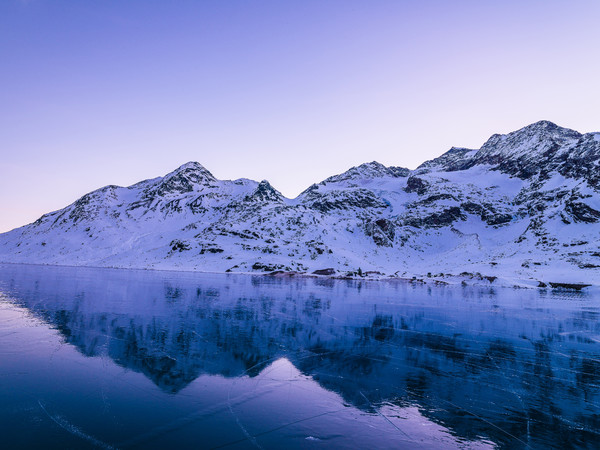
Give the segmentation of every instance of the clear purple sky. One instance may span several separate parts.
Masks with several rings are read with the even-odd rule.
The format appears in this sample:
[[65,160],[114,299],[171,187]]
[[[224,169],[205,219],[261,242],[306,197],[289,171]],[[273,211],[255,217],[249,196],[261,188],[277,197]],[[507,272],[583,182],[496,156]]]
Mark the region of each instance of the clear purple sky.
[[62,208],[85,193],[108,184],[126,185],[163,174],[192,159],[200,162],[220,178],[267,179],[287,196],[294,197],[311,183],[370,160],[412,168],[454,146],[479,147],[491,134],[508,132],[544,118],[583,132],[600,131],[600,1],[348,1],[121,1],[2,0],[0,10],[0,232],[35,220],[43,213]]

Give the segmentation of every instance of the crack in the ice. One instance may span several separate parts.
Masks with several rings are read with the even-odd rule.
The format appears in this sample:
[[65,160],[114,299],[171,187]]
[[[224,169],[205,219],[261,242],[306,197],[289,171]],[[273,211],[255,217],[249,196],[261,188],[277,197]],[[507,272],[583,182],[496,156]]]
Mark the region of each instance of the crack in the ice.
[[99,448],[111,450],[116,448],[97,439],[92,436],[87,434],[78,428],[78,427],[59,416],[54,416],[49,413],[40,400],[38,400],[38,403],[43,412],[55,423],[60,427],[69,433],[80,438],[89,442],[93,445]]
[[[327,415],[337,413],[345,409],[337,409],[339,410],[328,411],[314,415],[304,418],[293,421],[279,426],[265,431],[254,434],[252,437],[255,438],[266,435],[273,432],[280,430],[289,426],[304,422],[310,420]],[[229,442],[215,447],[210,447],[213,449],[217,449],[222,448],[240,443],[245,441],[247,439],[241,439]]]
[[372,409],[380,416],[384,419],[390,424],[398,431],[408,438],[410,440],[412,440],[408,434],[401,429],[396,425],[385,415],[377,408],[372,405],[372,404],[363,393],[362,391],[359,391],[359,393],[365,400]]

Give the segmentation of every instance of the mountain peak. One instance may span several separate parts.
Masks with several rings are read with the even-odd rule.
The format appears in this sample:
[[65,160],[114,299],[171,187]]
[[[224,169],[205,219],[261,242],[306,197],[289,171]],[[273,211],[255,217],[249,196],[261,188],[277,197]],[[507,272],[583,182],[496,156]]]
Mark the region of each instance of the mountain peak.
[[173,171],[169,173],[163,178],[163,182],[167,180],[184,178],[190,182],[195,183],[201,183],[209,181],[216,181],[216,178],[212,174],[212,173],[199,163],[194,161],[190,161],[182,165]]
[[373,160],[374,161],[364,163],[356,167],[363,169],[380,170],[385,170],[386,166],[382,164],[377,161]]
[[563,141],[573,138],[577,139],[582,136],[580,133],[574,130],[558,126],[554,123],[546,120],[542,120],[528,125],[522,128],[504,135],[494,135],[491,139],[496,136],[506,139],[529,139],[534,138],[538,140],[553,139]]
[[175,170],[184,170],[189,168],[194,169],[203,169],[205,170],[204,166],[202,166],[199,162],[195,161],[190,161],[188,162],[183,164],[177,169]]
[[341,174],[330,177],[323,181],[322,183],[326,183],[339,182],[349,180],[368,179],[372,179],[384,177],[407,177],[410,171],[404,168],[392,166],[388,167],[376,161],[371,161],[351,168]]
[[541,138],[577,138],[582,137],[580,133],[571,129],[559,126],[552,122],[547,120],[542,120],[526,126],[506,135],[509,136],[514,135],[537,136]]
[[210,171],[209,171],[202,165],[198,162],[194,161],[190,161],[180,166],[176,169],[168,174],[164,177],[165,179],[169,178],[178,174],[195,175],[210,179],[211,180],[216,180]]
[[415,170],[416,173],[426,173],[434,169],[438,170],[453,171],[459,170],[464,167],[477,151],[477,150],[459,147],[452,147],[452,148],[440,156],[431,160],[426,161],[419,166]]
[[257,186],[253,193],[245,197],[245,201],[257,201],[265,203],[266,202],[282,202],[284,198],[281,193],[274,188],[267,180],[262,180]]
[[553,129],[562,128],[550,121],[546,120],[541,120],[536,122],[535,122],[524,127],[521,129],[528,129],[526,128],[535,129]]
[[582,135],[576,131],[566,128],[561,127],[547,120],[542,120],[526,126],[516,131],[506,134],[495,134],[490,137],[475,156],[476,163],[494,163],[503,158],[518,158],[525,157],[530,158],[554,151],[558,148],[568,146],[574,144],[580,139]]
[[157,194],[162,195],[172,193],[190,192],[194,190],[194,186],[199,185],[205,185],[217,181],[215,177],[205,168],[200,163],[192,161],[184,164],[166,175],[161,179],[156,190]]

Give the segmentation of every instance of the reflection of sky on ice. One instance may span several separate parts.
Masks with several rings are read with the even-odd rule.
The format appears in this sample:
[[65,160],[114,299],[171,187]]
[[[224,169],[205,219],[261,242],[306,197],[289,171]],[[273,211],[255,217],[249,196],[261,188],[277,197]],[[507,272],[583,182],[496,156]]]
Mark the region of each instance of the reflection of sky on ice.
[[274,278],[97,269],[0,266],[0,380],[2,421],[14,445],[149,447],[180,446],[229,447],[301,447],[323,445],[339,447],[437,447],[483,448],[496,445],[514,447],[557,447],[590,445],[598,440],[600,366],[597,345],[599,335],[597,302],[592,296],[510,289],[438,288],[388,283]]

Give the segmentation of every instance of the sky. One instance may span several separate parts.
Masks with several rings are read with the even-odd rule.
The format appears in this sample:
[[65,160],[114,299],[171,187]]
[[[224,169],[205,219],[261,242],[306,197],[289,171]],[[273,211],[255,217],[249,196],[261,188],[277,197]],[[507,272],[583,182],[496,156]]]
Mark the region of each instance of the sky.
[[85,193],[109,184],[126,185],[165,174],[188,161],[198,161],[220,179],[267,179],[286,196],[295,197],[310,184],[373,159],[384,164],[413,168],[455,146],[478,148],[494,133],[506,133],[543,119],[583,132],[600,131],[600,1],[541,1],[460,1],[327,1],[152,1],[2,0],[0,8],[0,233],[33,221],[45,213],[67,206]]

